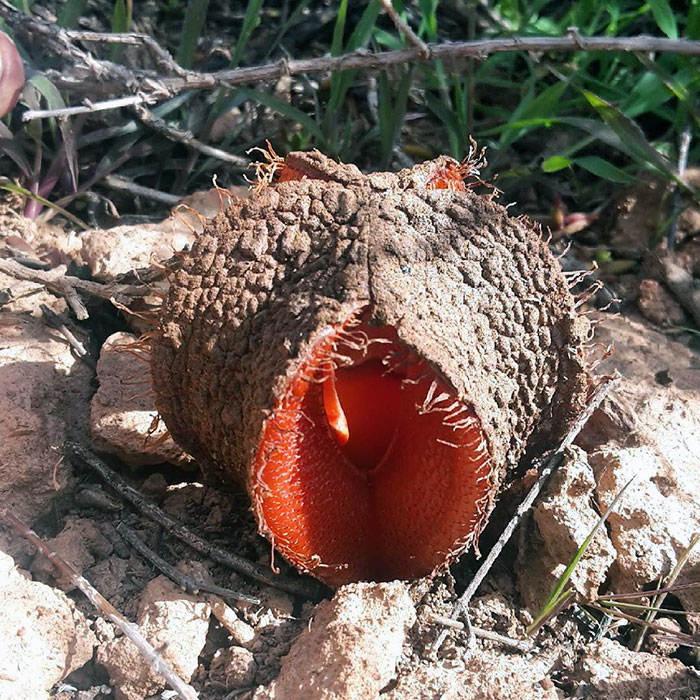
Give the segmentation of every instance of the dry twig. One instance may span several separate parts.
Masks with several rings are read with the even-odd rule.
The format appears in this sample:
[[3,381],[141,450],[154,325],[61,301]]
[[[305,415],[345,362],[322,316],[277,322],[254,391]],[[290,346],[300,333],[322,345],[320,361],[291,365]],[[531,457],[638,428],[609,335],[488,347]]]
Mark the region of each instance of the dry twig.
[[142,286],[137,286],[114,283],[100,283],[66,275],[64,266],[45,271],[30,269],[14,261],[0,258],[0,271],[12,277],[42,285],[52,292],[65,298],[79,320],[89,319],[88,311],[80,297],[79,293],[112,301],[128,306],[131,299],[148,295],[148,289]]
[[[670,216],[670,221],[667,234],[667,242],[669,250],[675,249],[676,245],[676,235],[681,203],[681,187],[679,183],[674,188],[671,199]],[[687,118],[686,123],[680,135],[679,142],[679,155],[677,171],[680,178],[684,178],[685,172],[687,165],[691,139],[691,128],[689,118]]]
[[61,319],[61,318],[48,307],[41,302],[40,307],[44,321],[50,326],[60,332],[75,351],[82,361],[92,369],[96,369],[96,363],[94,359],[82,343],[73,333]]
[[273,574],[264,567],[251,562],[244,558],[233,554],[207,542],[175,520],[149,501],[139,492],[130,486],[113,470],[94,454],[77,443],[68,442],[66,446],[68,451],[96,472],[123,498],[128,501],[149,518],[166,529],[171,534],[211,559],[241,574],[261,583],[309,598],[317,597],[319,593],[319,586],[310,580],[300,578],[296,580],[287,579]]
[[119,523],[116,528],[118,533],[149,562],[158,570],[182,588],[196,594],[201,591],[215,594],[228,601],[237,601],[257,605],[261,603],[260,599],[234,590],[225,588],[200,580],[196,580],[180,571],[147,546],[134,532],[123,523]]
[[542,52],[561,51],[618,51],[663,52],[689,56],[700,55],[700,41],[655,37],[642,35],[633,37],[585,37],[573,28],[563,37],[510,37],[435,44],[421,44],[402,50],[373,53],[366,50],[358,50],[344,55],[284,60],[255,66],[229,69],[208,73],[192,71],[176,72],[168,53],[159,46],[157,51],[166,70],[164,74],[145,69],[130,69],[109,61],[98,59],[74,45],[75,40],[103,41],[106,35],[110,41],[119,41],[123,35],[125,43],[143,42],[143,35],[128,35],[72,32],[17,11],[8,0],[0,0],[0,14],[18,34],[34,41],[39,37],[47,48],[72,65],[72,71],[53,69],[45,71],[45,75],[61,90],[94,98],[124,94],[167,98],[189,89],[212,90],[216,88],[277,80],[284,75],[326,73],[347,70],[382,70],[394,65],[431,60],[470,58],[480,59],[494,53],[520,51]]
[[[530,509],[550,476],[563,462],[564,452],[574,441],[588,420],[618,380],[618,374],[603,378],[590,397],[587,404],[575,422],[564,437],[556,450],[548,459],[541,470],[539,477],[506,526],[497,541],[456,603],[450,619],[455,620],[461,616],[465,619],[466,627],[470,632],[470,640],[469,647],[471,647],[473,634],[469,621],[468,606],[478,588],[525,515]],[[438,636],[434,645],[435,650],[439,649],[447,634],[447,630],[443,630]]]
[[141,104],[133,104],[132,110],[140,121],[171,141],[184,144],[204,154],[226,162],[239,169],[246,170],[250,167],[250,160],[208,145],[195,138],[191,132],[184,131],[167,124],[164,120],[158,117]]
[[384,10],[396,27],[399,32],[405,36],[409,43],[418,49],[423,60],[428,60],[432,57],[430,48],[412,29],[401,17],[393,6],[391,0],[380,0]]
[[15,531],[26,539],[58,569],[61,574],[70,580],[72,584],[82,592],[99,612],[120,629],[123,633],[137,648],[146,659],[153,670],[164,678],[182,700],[197,700],[199,696],[193,688],[182,680],[166,661],[141,633],[136,625],[128,620],[108,601],[69,563],[64,560],[55,552],[50,550],[44,542],[11,511],[4,514],[4,519]]
[[[472,626],[471,629],[474,636],[475,637],[499,643],[506,647],[513,648],[525,653],[532,651],[533,646],[530,642],[517,640],[491,631]],[[430,620],[435,623],[450,628],[462,631],[466,629],[466,625],[460,621],[431,613]]]
[[157,201],[168,206],[172,206],[176,204],[180,201],[181,197],[162,191],[140,185],[124,177],[110,173],[103,178],[102,183],[111,189],[128,192],[134,196],[138,196]]
[[660,269],[664,281],[674,294],[680,303],[693,319],[700,327],[700,285],[690,273],[682,267],[674,262],[670,255],[664,256],[660,262]]

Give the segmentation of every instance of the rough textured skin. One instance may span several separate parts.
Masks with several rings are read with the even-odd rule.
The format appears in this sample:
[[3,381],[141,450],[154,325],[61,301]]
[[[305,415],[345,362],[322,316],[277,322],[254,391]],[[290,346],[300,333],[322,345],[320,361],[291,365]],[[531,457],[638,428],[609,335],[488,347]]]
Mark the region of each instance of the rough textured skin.
[[559,265],[530,223],[509,217],[504,207],[468,191],[427,190],[435,171],[455,163],[446,157],[397,173],[361,174],[355,166],[339,165],[320,155],[295,153],[284,162],[296,172],[314,178],[282,182],[265,187],[246,201],[236,203],[212,220],[175,276],[153,344],[152,367],[157,406],[175,440],[225,479],[238,474],[254,498],[255,482],[252,466],[265,424],[301,365],[320,339],[361,309],[370,308],[373,323],[394,327],[401,342],[427,361],[432,368],[478,416],[488,444],[492,467],[488,504],[482,509],[485,518],[507,471],[514,469],[526,450],[546,449],[577,412],[586,390],[583,345],[590,331],[587,320],[579,316]]

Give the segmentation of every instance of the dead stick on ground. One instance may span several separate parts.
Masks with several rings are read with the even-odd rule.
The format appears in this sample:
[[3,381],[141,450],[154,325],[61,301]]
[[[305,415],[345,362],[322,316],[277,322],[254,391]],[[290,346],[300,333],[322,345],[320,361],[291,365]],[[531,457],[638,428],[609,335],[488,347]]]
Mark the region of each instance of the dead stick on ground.
[[4,516],[4,520],[18,533],[27,539],[42,554],[87,597],[96,609],[119,628],[123,633],[138,649],[148,662],[154,671],[163,677],[182,700],[198,700],[199,696],[191,686],[184,682],[151,644],[143,636],[136,625],[128,620],[108,601],[69,563],[64,560],[55,552],[51,551],[44,542],[10,510]]
[[150,293],[146,287],[109,283],[104,284],[63,274],[63,270],[59,268],[48,271],[37,270],[26,267],[14,261],[4,259],[0,259],[0,271],[16,279],[30,281],[44,286],[50,291],[65,298],[79,320],[86,320],[89,316],[87,309],[79,296],[78,292],[91,296],[115,301],[127,306],[133,297],[143,297]]
[[[603,378],[592,394],[577,420],[569,430],[554,453],[549,458],[540,472],[539,477],[501,534],[499,538],[456,603],[450,619],[454,620],[463,615],[469,630],[468,605],[485,577],[491,569],[495,561],[513,534],[525,515],[530,509],[550,476],[562,464],[564,451],[572,444],[592,414],[600,405],[618,379],[618,375],[614,375]],[[439,649],[447,634],[447,630],[443,630],[438,636],[433,647],[435,651]],[[473,633],[471,633],[469,647],[473,646]]]
[[140,121],[171,141],[184,144],[204,154],[221,160],[243,170],[247,170],[251,162],[247,159],[208,145],[195,138],[193,134],[171,126],[141,104],[133,104],[132,110]]
[[[162,75],[152,70],[136,69],[132,70],[118,64],[99,59],[73,45],[77,40],[96,41],[108,35],[110,42],[121,41],[120,36],[70,31],[20,12],[7,0],[0,0],[0,16],[23,38],[43,41],[46,48],[73,64],[77,70],[54,69],[45,71],[45,75],[61,90],[68,90],[77,95],[102,96],[128,92],[128,96],[136,94],[170,97],[189,89],[213,90],[217,88],[277,80],[284,75],[322,73],[353,69],[368,70],[382,70],[394,65],[431,60],[467,58],[482,58],[493,53],[506,52],[590,51],[663,52],[681,55],[700,55],[700,41],[645,36],[621,37],[586,37],[572,27],[565,36],[510,37],[434,44],[419,44],[407,49],[374,53],[363,50],[337,56],[283,60],[262,65],[204,73],[193,71],[175,75],[174,62],[167,52],[154,42],[149,42],[149,50],[160,58],[158,62],[166,68],[166,74]],[[122,43],[133,43],[145,41],[138,35],[128,34]]]
[[251,562],[244,558],[233,554],[207,542],[175,520],[149,501],[139,492],[130,486],[113,470],[89,450],[75,443],[67,442],[67,450],[96,472],[123,498],[128,501],[149,518],[166,529],[171,534],[211,559],[239,573],[263,584],[309,598],[317,597],[320,591],[319,587],[313,582],[301,578],[297,580],[284,579],[271,573],[264,567]]
[[399,32],[405,36],[409,43],[410,43],[419,50],[421,58],[426,61],[431,58],[431,51],[429,47],[412,29],[401,17],[393,6],[391,0],[380,0],[385,12],[390,18]]
[[119,523],[116,528],[118,533],[145,559],[149,562],[158,570],[184,589],[196,594],[200,591],[215,594],[225,599],[258,605],[262,601],[258,598],[202,581],[193,579],[180,571],[147,546],[132,530],[122,523]]
[[[519,651],[526,652],[532,651],[533,646],[531,643],[514,639],[491,631],[475,627],[471,627],[475,637],[491,641],[496,642],[508,647],[518,649]],[[430,613],[430,620],[435,623],[450,628],[462,631],[466,629],[465,624],[456,620],[446,617]]]

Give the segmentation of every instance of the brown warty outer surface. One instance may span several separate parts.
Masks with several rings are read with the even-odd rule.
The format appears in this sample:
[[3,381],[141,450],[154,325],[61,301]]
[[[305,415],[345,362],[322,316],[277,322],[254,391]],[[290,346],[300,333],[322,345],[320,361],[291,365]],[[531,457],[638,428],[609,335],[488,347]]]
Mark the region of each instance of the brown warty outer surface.
[[293,153],[277,165],[277,179],[211,220],[174,277],[152,345],[152,369],[157,407],[175,440],[199,460],[208,473],[246,485],[260,530],[291,563],[332,585],[363,579],[414,578],[432,573],[476,541],[502,485],[522,457],[551,447],[578,413],[588,388],[584,348],[590,333],[588,320],[579,314],[560,267],[536,229],[527,221],[510,217],[505,208],[463,186],[461,166],[446,156],[400,172],[364,175],[353,165],[340,165],[318,153]]

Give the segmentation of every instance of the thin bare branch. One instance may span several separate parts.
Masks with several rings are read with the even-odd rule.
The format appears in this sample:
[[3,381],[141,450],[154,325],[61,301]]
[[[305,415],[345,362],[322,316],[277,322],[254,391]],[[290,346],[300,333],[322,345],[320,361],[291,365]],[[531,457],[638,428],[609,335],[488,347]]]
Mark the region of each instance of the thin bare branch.
[[10,510],[4,516],[5,521],[19,534],[26,539],[60,571],[78,589],[84,594],[97,610],[120,629],[123,633],[137,648],[146,659],[153,670],[165,679],[182,700],[197,700],[199,696],[195,690],[183,680],[178,675],[141,633],[136,625],[128,620],[108,601],[70,564],[53,551],[25,524]]
[[125,191],[134,195],[160,202],[168,206],[173,206],[179,202],[181,198],[172,194],[137,184],[126,178],[118,175],[111,174],[103,177],[102,184],[114,190]]
[[172,141],[184,144],[204,154],[221,160],[243,170],[247,170],[250,164],[248,159],[229,153],[217,148],[210,146],[195,138],[193,134],[176,128],[168,124],[141,104],[133,104],[132,110],[140,121],[167,138]]
[[[456,603],[450,619],[456,620],[461,615],[468,616],[468,605],[485,577],[491,569],[495,561],[526,514],[532,506],[551,475],[563,462],[565,450],[572,444],[588,420],[619,379],[618,374],[603,378],[590,397],[585,407],[560,443],[557,449],[548,459],[542,468],[539,477],[517,509],[515,513],[484,560],[464,592]],[[438,637],[434,645],[435,650],[439,649],[447,633],[445,629]]]
[[119,523],[116,528],[118,533],[148,562],[182,588],[196,594],[200,591],[215,594],[228,601],[237,601],[257,605],[261,602],[259,598],[238,592],[234,590],[225,588],[200,580],[196,580],[180,571],[147,546],[134,532],[123,523]]
[[49,325],[60,332],[75,351],[82,361],[93,370],[97,367],[95,360],[82,343],[67,326],[59,316],[44,304],[41,302],[40,307],[44,321]]
[[231,553],[207,542],[175,520],[149,501],[139,492],[127,484],[122,477],[94,454],[80,445],[69,442],[66,446],[68,451],[92,469],[123,498],[128,501],[147,517],[163,527],[171,534],[211,559],[241,574],[261,583],[309,598],[316,597],[320,591],[319,586],[310,580],[301,578],[294,580],[275,575],[265,568],[242,557]]
[[[670,222],[667,234],[667,242],[669,250],[674,250],[676,246],[676,235],[681,206],[681,185],[676,185],[672,194],[670,212]],[[679,137],[679,143],[678,174],[680,178],[684,178],[687,164],[691,140],[691,123],[688,117]]]
[[[475,637],[499,643],[510,648],[513,648],[526,653],[533,650],[533,646],[531,642],[518,640],[484,629],[472,626],[472,631]],[[466,625],[460,621],[431,613],[429,616],[432,623],[443,625],[443,626],[462,631],[466,629]]]
[[696,324],[700,325],[700,285],[693,275],[674,261],[672,255],[662,256],[660,263],[660,270],[664,281],[674,294],[680,303],[684,308],[692,317]]
[[380,0],[385,12],[390,18],[399,32],[405,36],[409,43],[418,49],[423,60],[430,60],[431,56],[431,49],[412,29],[400,16],[393,6],[391,0]]
[[22,121],[27,122],[37,119],[53,117],[58,118],[63,118],[80,114],[85,114],[132,106],[136,104],[140,104],[148,101],[146,97],[142,95],[134,95],[92,103],[86,97],[83,105],[79,105],[67,107],[51,109],[28,109],[22,115]]
[[[173,75],[174,69],[166,59],[167,74],[145,69],[130,69],[112,62],[98,59],[74,45],[74,40],[89,41],[89,35],[105,40],[100,33],[72,32],[17,11],[8,0],[0,0],[0,14],[17,33],[35,41],[39,36],[47,48],[73,64],[73,71],[54,69],[45,71],[45,75],[60,89],[69,91],[76,95],[115,96],[122,93],[169,97],[188,89],[212,90],[216,88],[275,81],[284,75],[326,73],[347,70],[383,70],[394,65],[433,60],[468,58],[482,59],[491,54],[504,52],[609,51],[668,53],[691,56],[700,55],[700,40],[672,39],[643,35],[628,37],[584,37],[574,27],[564,36],[507,37],[425,45],[428,52],[421,45],[399,50],[374,53],[366,50],[359,50],[342,55],[283,60],[256,66],[229,69],[208,73],[188,71],[183,75]],[[119,35],[108,35],[111,41],[119,41]],[[128,34],[129,42],[136,41],[133,34]]]
[[109,300],[113,300],[127,306],[132,298],[145,296],[150,292],[145,287],[111,283],[100,283],[66,275],[64,265],[49,271],[36,270],[25,267],[14,261],[4,259],[0,259],[0,271],[14,278],[31,282],[45,286],[48,290],[65,298],[79,320],[86,320],[89,316],[88,311],[78,293]]

